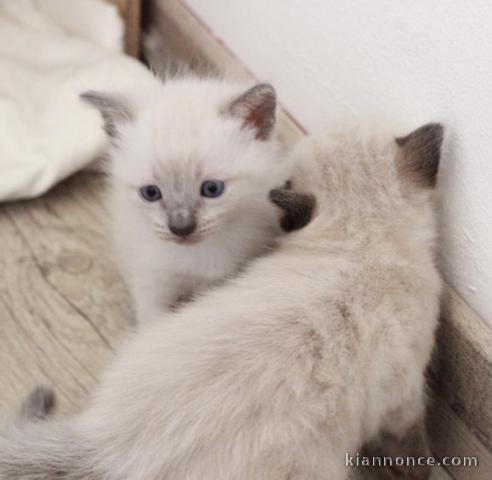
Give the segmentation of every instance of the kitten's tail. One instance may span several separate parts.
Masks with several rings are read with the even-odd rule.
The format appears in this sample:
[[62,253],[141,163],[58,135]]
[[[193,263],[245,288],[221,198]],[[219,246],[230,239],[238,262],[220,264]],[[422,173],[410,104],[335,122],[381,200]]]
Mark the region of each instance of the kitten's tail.
[[54,391],[44,387],[36,387],[24,401],[14,417],[0,433],[0,480],[97,480],[101,479],[86,467],[89,456],[80,437],[64,422],[49,419],[55,410],[56,402]]
[[55,393],[51,388],[40,385],[34,388],[21,404],[15,419],[13,420],[20,423],[41,420],[45,420],[55,412],[56,408],[56,397]]

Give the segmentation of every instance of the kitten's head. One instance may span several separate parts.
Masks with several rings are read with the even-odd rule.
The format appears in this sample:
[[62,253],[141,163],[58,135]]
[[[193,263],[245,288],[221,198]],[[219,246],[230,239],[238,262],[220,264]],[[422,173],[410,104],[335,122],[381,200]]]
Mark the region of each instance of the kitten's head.
[[284,221],[306,223],[305,219],[311,214],[314,206],[313,219],[318,219],[317,225],[333,226],[341,225],[346,228],[352,224],[354,229],[383,227],[404,232],[407,227],[419,237],[433,236],[435,231],[434,224],[433,193],[438,169],[444,128],[438,124],[427,124],[405,136],[395,138],[387,135],[367,135],[359,128],[355,131],[351,129],[302,140],[294,150],[293,155],[297,164],[290,190],[281,189],[272,191],[272,200],[287,212]]
[[269,85],[262,84],[247,88],[217,80],[182,78],[163,83],[157,82],[153,91],[141,92],[138,97],[129,98],[94,92],[89,92],[81,96],[85,101],[97,107],[103,116],[106,131],[111,139],[111,171],[116,187],[127,192],[127,208],[136,209],[152,231],[162,239],[185,244],[195,243],[218,232],[227,234],[233,224],[270,229],[276,213],[268,198],[269,190],[284,183],[290,173],[289,164],[280,154],[274,129],[276,102],[275,90]]

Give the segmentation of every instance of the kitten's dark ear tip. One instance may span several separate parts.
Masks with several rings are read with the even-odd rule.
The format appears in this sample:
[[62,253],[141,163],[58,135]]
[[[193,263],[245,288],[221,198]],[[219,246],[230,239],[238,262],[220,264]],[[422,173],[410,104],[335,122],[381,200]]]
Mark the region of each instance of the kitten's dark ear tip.
[[401,147],[403,147],[411,141],[417,139],[421,142],[425,142],[436,146],[441,147],[444,135],[444,126],[440,123],[436,123],[432,122],[424,125],[420,127],[408,135],[403,137],[397,137],[395,140],[397,144]]
[[284,189],[280,188],[276,188],[278,189],[272,189],[269,193],[269,198],[273,203],[278,204],[278,203],[283,196],[283,193]]
[[266,95],[270,95],[276,97],[276,91],[274,87],[271,84],[267,83],[261,83],[253,87],[256,91],[256,92],[260,92]]
[[403,154],[397,163],[398,169],[402,176],[413,181],[422,186],[426,186],[431,187],[435,186],[441,153],[441,149],[444,136],[444,128],[442,124],[438,123],[429,123],[420,127],[404,137],[398,137],[394,140],[400,148]]
[[226,109],[227,114],[237,118],[242,121],[243,127],[252,128],[256,133],[256,138],[260,140],[265,140],[269,138],[273,130],[275,123],[276,101],[276,93],[274,87],[266,83],[262,83],[254,86],[232,101]]
[[301,193],[283,188],[270,190],[269,195],[270,200],[276,205],[283,210],[284,214],[280,224],[284,231],[289,232],[303,228],[310,222],[316,205],[316,199],[314,195]]
[[79,94],[79,99],[83,101],[91,104],[95,104],[101,97],[101,96],[102,95],[95,91],[89,90],[90,91],[86,91]]
[[118,94],[110,94],[99,92],[89,90],[80,94],[79,98],[86,103],[96,108],[100,113],[104,120],[104,128],[109,137],[118,137],[118,127],[122,124],[133,120],[134,116],[132,111],[125,98],[122,97]]

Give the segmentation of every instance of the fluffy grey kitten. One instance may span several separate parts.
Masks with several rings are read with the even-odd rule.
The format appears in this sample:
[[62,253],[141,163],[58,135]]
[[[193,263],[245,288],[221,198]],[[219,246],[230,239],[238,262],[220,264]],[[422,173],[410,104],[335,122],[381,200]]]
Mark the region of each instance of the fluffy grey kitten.
[[271,85],[262,84],[247,88],[243,85],[223,80],[186,75],[164,81],[156,79],[154,87],[131,98],[89,91],[81,97],[99,109],[105,121],[105,128],[112,141],[110,152],[111,193],[110,202],[113,224],[113,235],[120,267],[136,304],[137,318],[141,321],[159,317],[165,309],[172,307],[205,286],[210,286],[236,272],[247,260],[263,251],[279,232],[277,211],[267,196],[272,188],[283,185],[291,172],[288,162],[280,152],[275,132],[276,95]]
[[[292,157],[300,162],[290,190],[273,190],[271,199],[289,213],[287,224],[313,207],[313,196],[317,198],[312,221],[303,229],[282,238],[278,250],[253,262],[241,275],[168,316],[167,321],[148,324],[127,343],[105,375],[88,409],[75,418],[49,421],[40,420],[14,425],[0,437],[0,480],[32,480],[77,479],[98,480],[334,480],[347,478],[351,470],[345,466],[345,454],[379,438],[392,439],[392,451],[422,456],[428,453],[422,419],[425,412],[425,370],[432,350],[437,323],[441,282],[434,260],[436,233],[433,191],[439,160],[443,127],[431,123],[400,139],[365,137],[360,131],[308,138],[297,146]],[[424,467],[400,472],[408,478],[427,478],[429,472]]]

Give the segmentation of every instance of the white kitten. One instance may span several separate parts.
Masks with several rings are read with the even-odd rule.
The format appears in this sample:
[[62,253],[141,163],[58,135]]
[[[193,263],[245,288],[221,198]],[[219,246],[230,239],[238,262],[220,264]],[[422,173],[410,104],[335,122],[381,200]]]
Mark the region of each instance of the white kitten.
[[112,95],[89,92],[82,97],[101,111],[106,123],[106,130],[112,139],[111,158],[113,234],[122,271],[136,303],[138,320],[142,321],[154,318],[205,286],[209,286],[236,272],[247,260],[263,251],[278,233],[278,213],[268,198],[268,191],[284,184],[290,173],[289,164],[280,153],[274,129],[276,101],[274,88],[264,83],[250,88],[221,80],[192,77],[182,77],[164,82],[156,81],[154,90],[143,92],[135,99],[125,99]]
[[[162,321],[147,325],[126,345],[102,381],[90,407],[74,421],[63,423],[38,421],[14,427],[0,439],[0,479],[175,480],[334,480],[347,478],[351,470],[344,465],[346,452],[354,452],[365,442],[383,435],[393,442],[389,451],[417,455],[428,454],[422,420],[425,411],[424,372],[431,354],[437,322],[441,284],[434,258],[436,228],[432,192],[441,153],[442,126],[431,124],[397,140],[363,140],[354,133],[303,140],[293,156],[301,162],[291,190],[275,190],[271,198],[293,216],[306,214],[306,202],[312,206],[309,193],[318,198],[313,220],[307,227],[282,239],[278,250],[253,262],[245,272],[222,287],[213,290]],[[401,471],[408,478],[427,478],[429,472],[425,467]],[[30,400],[35,418],[43,418],[42,402]]]

